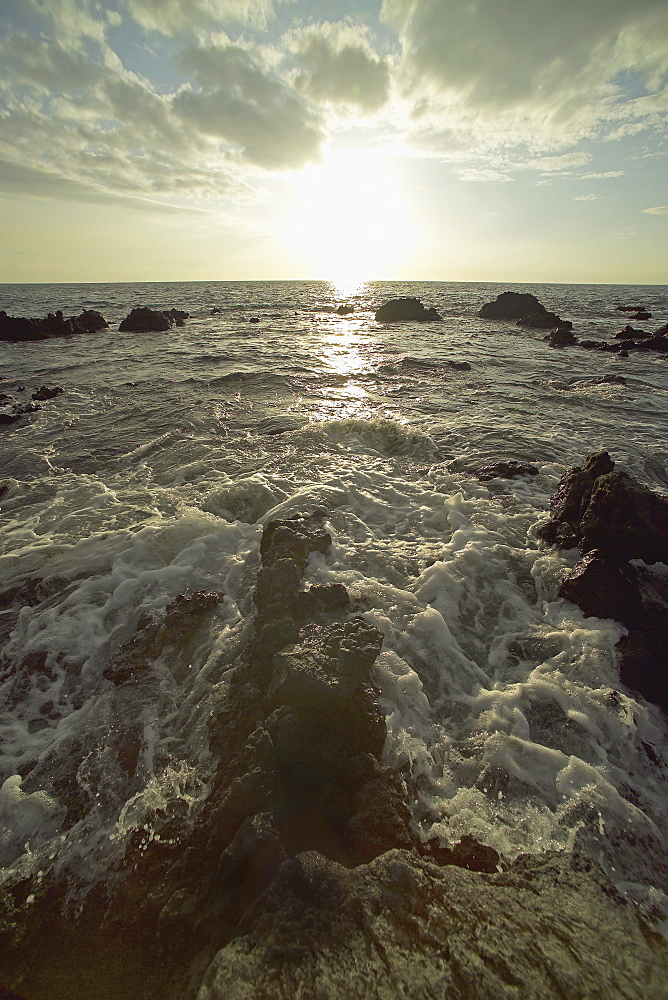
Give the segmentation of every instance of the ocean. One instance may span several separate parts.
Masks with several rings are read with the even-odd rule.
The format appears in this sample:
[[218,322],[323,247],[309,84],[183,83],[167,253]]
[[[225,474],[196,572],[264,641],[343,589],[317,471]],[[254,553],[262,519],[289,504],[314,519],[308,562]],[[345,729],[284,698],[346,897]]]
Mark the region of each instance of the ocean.
[[[448,847],[469,835],[507,860],[554,851],[587,853],[657,932],[668,927],[668,728],[660,710],[620,684],[616,644],[624,629],[614,621],[591,618],[557,596],[560,581],[579,556],[547,547],[535,537],[562,474],[594,451],[607,449],[617,465],[657,491],[668,491],[668,359],[652,351],[618,354],[548,346],[541,331],[476,317],[482,305],[506,289],[530,292],[572,324],[578,338],[611,339],[628,320],[616,305],[643,304],[653,319],[635,324],[652,331],[668,322],[668,286],[377,282],[342,289],[320,281],[0,285],[0,308],[17,317],[98,309],[111,329],[38,343],[0,343],[0,390],[19,403],[41,384],[65,389],[17,424],[0,428],[1,472],[0,577],[5,606],[0,615],[0,887],[18,876],[69,879],[77,896],[112,881],[137,831],[156,840],[174,815],[196,821],[209,793],[212,764],[206,721],[249,637],[263,528],[270,520],[319,512],[333,541],[329,553],[311,555],[303,585],[344,584],[358,614],[384,637],[372,674],[388,729],[382,763],[401,769],[416,836]],[[221,598],[198,640],[151,649],[151,681],[120,706],[107,669],[148,620],[161,620],[176,598],[204,590]],[[164,333],[119,333],[118,321],[139,305],[189,311],[185,324]],[[373,313],[382,302],[401,295],[415,296],[440,312],[443,322],[379,324]],[[539,475],[481,481],[478,469],[502,458],[532,463]],[[137,744],[131,769],[119,758],[122,734],[131,727]]]

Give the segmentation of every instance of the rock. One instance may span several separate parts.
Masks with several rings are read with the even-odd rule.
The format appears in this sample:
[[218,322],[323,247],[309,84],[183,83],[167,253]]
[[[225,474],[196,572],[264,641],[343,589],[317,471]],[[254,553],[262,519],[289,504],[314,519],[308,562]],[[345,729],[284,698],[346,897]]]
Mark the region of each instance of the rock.
[[534,295],[527,293],[521,293],[506,291],[497,296],[495,301],[484,304],[478,314],[481,318],[509,320],[516,320],[548,312]]
[[[668,673],[666,669],[665,650],[668,643],[668,581],[663,564],[668,563],[668,497],[650,490],[627,473],[615,469],[607,451],[589,455],[581,468],[571,469],[562,479],[558,491],[551,501],[552,520],[538,530],[538,535],[546,542],[563,547],[578,546],[584,557],[562,583],[558,595],[577,604],[586,615],[617,620],[629,630],[619,644],[621,653],[620,676],[622,682],[668,711]],[[631,560],[642,560],[647,566],[632,564]]]
[[645,331],[636,329],[627,324],[619,333],[615,334],[616,339],[632,339],[635,337],[647,337],[651,335]]
[[61,386],[49,387],[44,385],[32,393],[31,400],[36,400],[43,401],[51,399],[63,393],[65,391]]
[[536,475],[540,472],[537,467],[526,463],[522,463],[514,460],[509,460],[505,461],[501,461],[482,467],[478,470],[478,478],[482,481],[486,481],[495,478],[509,478],[527,475]]
[[647,320],[652,318],[652,314],[644,310],[639,310],[629,317],[634,320],[639,321]]
[[576,539],[583,554],[598,549],[602,558],[608,559],[620,564],[632,559],[642,559],[649,564],[659,561],[668,562],[668,498],[645,487],[626,472],[614,470],[614,464],[606,451],[589,455],[582,466],[569,470],[562,479],[557,492],[550,501],[551,519],[566,525],[562,530],[544,526],[538,530],[538,536],[551,543],[557,532]]
[[260,322],[260,321],[259,317],[252,317],[249,319],[249,323],[256,324]]
[[76,332],[96,332],[102,329],[108,329],[109,325],[102,315],[97,310],[84,310],[79,316],[71,318],[73,327]]
[[630,305],[620,305],[616,307],[617,311],[633,313],[643,312],[646,311],[644,306]]
[[663,352],[668,352],[668,335],[660,334],[655,334],[634,345],[636,348],[644,350],[653,350]]
[[580,561],[562,582],[559,591],[559,596],[578,605],[587,617],[611,618],[628,627],[638,625],[642,611],[642,602],[638,586],[638,577],[633,567],[628,564],[622,566],[601,557],[597,550],[592,550]]
[[565,327],[560,327],[550,333],[547,339],[551,347],[562,347],[574,345],[577,341],[571,330]]
[[554,328],[568,330],[572,329],[572,323],[562,319],[554,313],[547,310],[534,295],[527,293],[519,293],[508,291],[500,294],[493,302],[483,305],[478,315],[482,318],[491,319],[516,320],[518,326],[523,326],[540,329],[549,329]]
[[668,322],[664,326],[655,331],[653,335],[656,336],[668,336]]
[[[556,313],[545,311],[543,312],[535,313],[518,320],[516,326],[540,329],[553,329],[558,333],[566,333],[572,330],[572,321],[562,320]],[[569,343],[574,342],[574,338],[567,342]]]
[[312,851],[282,862],[273,880],[246,911],[232,938],[215,954],[196,1000],[347,1000],[351,997],[416,1000],[426,997],[489,1000],[582,1000],[594,996],[632,1000],[664,999],[668,949],[660,936],[647,934],[636,915],[595,864],[566,854],[519,858],[505,873],[481,874],[452,866],[441,868],[404,850],[393,850],[351,871]]
[[147,307],[138,307],[131,310],[130,314],[123,319],[119,326],[119,331],[124,332],[161,332],[170,329],[174,322],[173,318],[169,314],[151,309]]
[[[566,537],[572,537],[579,541],[582,536],[580,525],[590,500],[592,491],[597,478],[613,470],[614,465],[608,453],[604,451],[591,454],[585,459],[583,466],[570,469],[561,479],[557,491],[550,501],[550,514],[553,521],[566,526],[558,530]],[[553,544],[552,536],[557,529],[551,528],[549,523],[538,530],[538,536]],[[549,538],[544,532],[549,532]]]
[[4,312],[0,312],[0,341],[13,341],[17,342],[42,340],[54,337],[64,337],[79,333],[93,332],[109,326],[99,312],[92,310],[84,310],[78,317],[65,318],[62,312],[50,313],[42,319],[31,319],[10,317]]
[[407,320],[420,322],[439,321],[443,319],[434,308],[426,309],[419,299],[408,297],[402,297],[385,302],[375,313],[375,321],[384,323]]
[[340,304],[335,311],[337,314],[343,316],[348,315],[354,312],[354,308],[352,305]]
[[185,320],[189,318],[190,314],[186,311],[173,308],[169,310],[164,310],[165,315],[172,319],[177,327],[183,327],[185,324]]
[[668,497],[654,492],[638,482],[626,472],[614,470],[597,478],[592,489],[589,503],[584,512],[580,524],[581,540],[580,551],[584,553],[598,548],[604,557],[620,563],[632,559],[641,559],[650,564],[660,561],[668,564]]
[[9,413],[0,413],[0,426],[10,425],[16,423],[20,418],[22,414],[15,412]]

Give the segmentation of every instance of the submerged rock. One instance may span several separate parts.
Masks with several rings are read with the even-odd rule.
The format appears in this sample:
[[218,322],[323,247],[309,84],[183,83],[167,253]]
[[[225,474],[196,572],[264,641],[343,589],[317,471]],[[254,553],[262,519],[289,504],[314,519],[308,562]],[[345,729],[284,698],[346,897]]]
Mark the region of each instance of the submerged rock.
[[385,302],[375,313],[375,321],[384,323],[407,320],[420,322],[439,321],[443,319],[434,308],[426,308],[419,299],[409,297],[402,297]]
[[32,393],[31,400],[45,401],[54,398],[59,395],[64,393],[65,390],[60,386],[49,387],[44,385]]
[[537,475],[539,472],[538,468],[528,463],[523,463],[513,460],[499,461],[489,465],[481,467],[478,471],[478,478],[482,481],[490,480],[497,477],[506,478],[510,478],[527,475]]

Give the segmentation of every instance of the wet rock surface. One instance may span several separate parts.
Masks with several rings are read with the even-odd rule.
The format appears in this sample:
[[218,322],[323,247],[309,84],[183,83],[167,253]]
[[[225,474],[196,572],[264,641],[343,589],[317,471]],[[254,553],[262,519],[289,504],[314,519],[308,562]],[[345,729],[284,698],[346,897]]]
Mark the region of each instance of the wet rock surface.
[[[320,514],[269,522],[260,541],[260,565],[245,640],[212,691],[204,713],[210,763],[204,790],[192,809],[165,811],[158,826],[135,826],[115,870],[101,885],[80,886],[73,871],[41,879],[18,875],[0,891],[0,942],[6,986],[30,997],[57,996],[59,1000],[203,1000],[292,997],[467,998],[659,997],[668,967],[668,952],[592,862],[563,854],[521,859],[503,869],[497,852],[468,836],[450,848],[420,841],[412,825],[403,775],[381,762],[386,729],[373,680],[373,667],[383,635],[356,612],[344,586],[304,586],[308,566],[326,558],[332,541]],[[121,647],[105,675],[112,715],[123,722],[99,739],[113,741],[113,759],[131,783],[144,751],[143,693],[157,683],[153,663],[173,670],[171,651],[181,647],[186,661],[214,627],[223,597],[203,591],[178,597],[157,620],[140,620],[134,638]],[[73,739],[56,748],[73,779],[54,790],[68,807],[66,825],[84,821],[83,791],[75,779],[88,751]],[[37,773],[25,789],[42,787]]]
[[498,295],[495,301],[484,304],[478,315],[482,318],[490,319],[515,320],[517,325],[540,329],[555,329],[572,330],[572,322],[563,320],[556,314],[547,310],[534,295],[527,293],[520,293],[508,291]]
[[163,310],[155,310],[148,307],[135,307],[119,324],[119,332],[163,332],[169,330],[173,325],[182,326],[189,313],[177,309]]
[[538,468],[528,463],[524,463],[513,460],[507,460],[505,461],[500,461],[481,467],[478,471],[478,478],[482,481],[487,481],[497,477],[506,478],[512,478],[527,475],[537,475],[539,472]]
[[374,998],[446,997],[450,1000],[492,1000],[496,998],[603,998],[664,997],[665,956],[659,942],[641,936],[633,913],[592,867],[559,855],[522,860],[507,873],[484,876],[453,867],[441,868],[403,851],[392,851],[351,872],[311,851],[281,865],[274,880],[244,916],[233,939],[214,957],[198,994],[198,1000],[264,1000],[360,997]]
[[54,314],[50,313],[43,319],[8,316],[6,312],[0,310],[0,341],[16,342],[45,340],[45,339],[71,336],[75,334],[95,332],[99,330],[108,328],[108,324],[100,313],[95,310],[84,310],[79,316],[64,317],[62,311],[58,311]]
[[408,297],[402,297],[385,302],[375,313],[375,321],[384,323],[407,320],[422,322],[439,321],[443,319],[434,308],[426,308],[419,299]]
[[582,466],[568,470],[550,504],[552,519],[538,530],[540,539],[564,549],[578,546],[583,558],[561,584],[559,595],[579,606],[585,615],[613,619],[626,626],[628,633],[620,642],[620,677],[623,683],[668,711],[668,671],[666,667],[665,650],[668,639],[668,497],[649,489],[622,470],[617,470],[607,451],[588,455]]

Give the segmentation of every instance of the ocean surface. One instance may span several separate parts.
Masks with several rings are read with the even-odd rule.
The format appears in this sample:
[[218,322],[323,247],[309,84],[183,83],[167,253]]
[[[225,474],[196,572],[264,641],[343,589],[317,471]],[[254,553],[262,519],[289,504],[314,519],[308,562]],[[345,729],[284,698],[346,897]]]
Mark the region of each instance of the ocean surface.
[[[616,463],[656,490],[668,490],[668,358],[652,352],[618,355],[548,347],[541,332],[477,318],[479,308],[505,289],[528,291],[572,323],[577,337],[611,339],[627,321],[617,304],[644,304],[654,317],[637,325],[652,331],[668,321],[668,287],[430,283],[373,283],[345,289],[321,282],[202,282],[173,284],[0,285],[0,308],[15,316],[101,310],[111,329],[61,340],[0,346],[0,390],[20,402],[42,383],[66,390],[17,424],[0,428],[4,492],[0,525],[0,577],[5,606],[0,615],[0,874],[76,872],[79,886],[111,879],[130,838],[140,828],[156,839],[173,814],[198,816],[211,770],[205,721],[248,632],[263,526],[271,519],[322,510],[333,542],[329,556],[311,556],[305,584],[343,583],[361,614],[386,637],[374,671],[389,729],[383,759],[404,766],[415,830],[448,846],[468,833],[509,859],[556,849],[587,851],[657,927],[668,925],[668,748],[666,720],[656,708],[620,685],[615,644],[624,630],[613,621],[590,618],[557,596],[560,580],[578,558],[540,545],[535,536],[562,473],[596,450],[607,449]],[[177,596],[203,590],[223,593],[210,634],[197,646],[155,651],[153,679],[121,718],[104,670],[146,617],[159,618]],[[167,333],[118,333],[118,322],[136,305],[188,310],[191,319]],[[441,323],[376,324],[373,310],[397,295],[414,295],[443,315]],[[480,482],[476,470],[500,458],[532,462],[538,476]],[[133,774],[117,758],[128,719],[140,734],[140,751]],[[65,802],[75,786],[82,808],[72,822]]]

